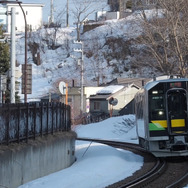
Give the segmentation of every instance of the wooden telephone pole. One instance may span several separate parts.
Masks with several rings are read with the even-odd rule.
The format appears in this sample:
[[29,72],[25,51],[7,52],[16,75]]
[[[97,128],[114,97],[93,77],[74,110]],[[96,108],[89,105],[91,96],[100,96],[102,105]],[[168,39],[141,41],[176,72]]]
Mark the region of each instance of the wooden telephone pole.
[[69,0],[67,0],[67,8],[66,21],[66,26],[69,27]]

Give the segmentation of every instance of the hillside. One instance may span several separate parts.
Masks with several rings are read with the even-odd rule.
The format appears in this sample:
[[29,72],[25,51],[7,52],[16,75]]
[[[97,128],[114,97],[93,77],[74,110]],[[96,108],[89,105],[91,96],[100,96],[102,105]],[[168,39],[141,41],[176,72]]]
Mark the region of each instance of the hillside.
[[[142,32],[141,27],[139,27],[139,21],[138,16],[136,13],[124,19],[107,21],[103,25],[81,35],[81,40],[83,44],[84,80],[84,85],[89,86],[95,86],[99,83],[100,84],[110,81],[117,77],[145,77],[153,75],[153,72],[144,67],[136,67],[140,64],[136,60],[136,56],[140,56],[140,45],[136,45],[132,43]],[[76,31],[74,27],[68,27],[70,28],[46,29],[42,29],[36,32],[31,33],[28,42],[29,46],[28,53],[28,63],[33,64],[33,91],[32,95],[28,95],[28,99],[34,100],[50,92],[57,92],[57,82],[61,80],[68,82],[70,86],[73,79],[76,85],[80,86],[80,79],[81,69],[78,62],[78,59],[82,54],[74,51],[81,48],[80,44],[75,44],[76,36]],[[20,36],[17,43],[17,56],[18,64],[24,64],[24,37]],[[37,54],[40,55],[40,61],[36,61]]]

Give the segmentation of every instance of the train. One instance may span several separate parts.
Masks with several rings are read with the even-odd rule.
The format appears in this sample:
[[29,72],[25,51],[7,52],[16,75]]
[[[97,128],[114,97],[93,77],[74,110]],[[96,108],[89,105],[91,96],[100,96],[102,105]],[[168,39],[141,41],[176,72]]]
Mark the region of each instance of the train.
[[143,88],[139,90],[135,97],[135,108],[136,126],[136,130],[140,146],[144,148],[155,156],[158,157],[171,157],[188,156],[188,78],[172,77],[158,77],[146,83]]

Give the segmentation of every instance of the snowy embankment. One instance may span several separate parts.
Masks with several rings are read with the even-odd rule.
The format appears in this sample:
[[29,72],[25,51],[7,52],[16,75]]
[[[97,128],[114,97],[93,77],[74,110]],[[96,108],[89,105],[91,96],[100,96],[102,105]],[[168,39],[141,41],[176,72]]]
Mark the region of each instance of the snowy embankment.
[[[143,158],[131,152],[122,150],[107,146],[103,144],[87,142],[80,141],[76,141],[76,154],[77,160],[71,167],[49,175],[33,181],[19,187],[20,188],[75,188],[102,188],[121,180],[131,175],[142,167],[143,163]],[[136,135],[136,131],[134,121],[134,115],[129,115],[127,116],[113,117],[105,120],[101,122],[85,125],[80,125],[73,128],[77,133],[79,137],[96,138],[114,140],[130,142],[137,143]]]

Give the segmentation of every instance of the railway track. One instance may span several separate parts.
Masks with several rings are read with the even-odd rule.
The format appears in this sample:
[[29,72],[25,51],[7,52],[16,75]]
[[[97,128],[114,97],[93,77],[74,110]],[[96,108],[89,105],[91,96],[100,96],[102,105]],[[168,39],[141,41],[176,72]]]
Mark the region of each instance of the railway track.
[[166,168],[163,174],[158,178],[147,186],[145,188],[155,187],[158,188],[182,188],[187,185],[188,185],[188,159],[184,157],[181,157],[177,158],[166,158]]
[[81,140],[85,141],[96,142],[131,151],[135,153],[144,157],[144,164],[141,170],[138,171],[133,174],[133,176],[126,178],[123,180],[108,186],[108,188],[135,188],[142,187],[149,188],[153,187],[158,188],[180,188],[184,185],[188,184],[188,159],[184,157],[185,158],[181,158],[173,160],[169,158],[164,159],[160,159],[155,157],[145,150],[137,145],[132,143],[118,142],[106,140],[97,139],[81,138],[77,138],[77,140]]

